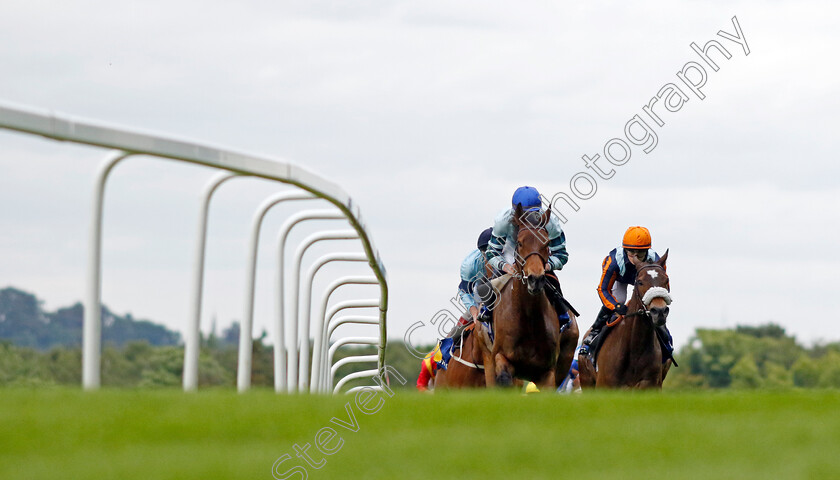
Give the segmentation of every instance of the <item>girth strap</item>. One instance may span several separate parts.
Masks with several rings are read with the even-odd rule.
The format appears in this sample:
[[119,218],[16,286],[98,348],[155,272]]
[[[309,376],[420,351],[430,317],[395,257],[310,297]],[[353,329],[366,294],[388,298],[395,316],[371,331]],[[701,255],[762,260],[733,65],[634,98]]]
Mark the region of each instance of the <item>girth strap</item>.
[[457,361],[460,363],[470,367],[482,370],[484,369],[484,365],[478,365],[474,363],[468,362],[464,360],[459,356],[454,356],[453,354],[452,359]]

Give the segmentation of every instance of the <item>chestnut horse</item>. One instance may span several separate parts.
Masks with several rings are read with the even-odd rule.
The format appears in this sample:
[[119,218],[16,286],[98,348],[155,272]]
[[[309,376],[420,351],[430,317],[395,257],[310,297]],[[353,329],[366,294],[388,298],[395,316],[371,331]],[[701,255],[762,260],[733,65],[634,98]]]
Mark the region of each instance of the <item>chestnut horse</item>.
[[597,356],[597,373],[589,355],[579,355],[580,379],[582,388],[660,388],[673,361],[669,358],[663,363],[663,353],[656,335],[656,327],[664,326],[669,312],[670,294],[669,279],[665,269],[668,251],[656,262],[639,265],[631,300],[626,304],[629,312],[622,318],[616,318],[617,323],[604,341]]
[[[459,348],[453,350],[451,358],[446,370],[438,370],[435,380],[435,388],[486,387],[488,377],[492,385],[493,369],[486,370],[484,365],[492,365],[491,355],[492,343],[488,332],[480,323],[474,324],[465,330],[472,330],[468,338],[463,341],[463,333]],[[491,266],[485,263],[485,278],[493,278],[493,270]],[[488,304],[484,306],[492,309],[492,297],[488,295]]]
[[435,379],[435,389],[486,387],[488,374],[492,378],[492,370],[485,370],[484,365],[490,362],[490,351],[492,343],[486,330],[482,325],[473,323],[465,330],[472,330],[467,338],[461,340],[461,347],[453,349],[452,355],[446,370],[438,369]]
[[546,286],[546,265],[549,255],[549,238],[545,226],[550,219],[551,208],[543,212],[524,212],[520,204],[516,206],[513,222],[516,234],[517,246],[513,278],[504,285],[499,293],[500,297],[494,313],[495,335],[492,353],[492,364],[485,363],[485,369],[492,368],[495,376],[492,380],[488,374],[488,385],[510,386],[515,377],[531,381],[538,385],[541,391],[554,391],[569,371],[578,339],[578,326],[570,308],[568,326],[562,331],[558,315],[543,291]]

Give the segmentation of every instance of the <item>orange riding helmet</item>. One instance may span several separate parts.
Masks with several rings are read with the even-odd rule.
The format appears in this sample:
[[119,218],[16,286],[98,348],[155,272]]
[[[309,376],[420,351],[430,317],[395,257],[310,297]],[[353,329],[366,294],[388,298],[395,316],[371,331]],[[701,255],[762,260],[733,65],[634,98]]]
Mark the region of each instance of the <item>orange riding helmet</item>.
[[647,228],[639,226],[631,226],[626,231],[623,238],[623,248],[630,249],[651,249],[651,235]]

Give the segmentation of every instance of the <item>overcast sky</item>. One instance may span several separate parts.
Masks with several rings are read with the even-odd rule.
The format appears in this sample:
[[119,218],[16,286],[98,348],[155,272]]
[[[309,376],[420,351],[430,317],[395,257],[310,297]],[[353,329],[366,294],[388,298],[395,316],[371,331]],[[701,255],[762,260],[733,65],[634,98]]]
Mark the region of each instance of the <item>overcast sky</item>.
[[[427,322],[457,292],[459,264],[520,184],[533,185],[548,197],[570,190],[570,178],[586,169],[581,156],[601,154],[609,139],[625,139],[624,124],[639,114],[656,132],[657,144],[648,154],[633,144],[628,163],[613,167],[602,158],[597,165],[616,172],[608,181],[597,177],[597,191],[575,211],[565,208],[569,263],[559,275],[566,294],[582,313],[581,330],[587,329],[600,305],[596,292],[601,262],[631,224],[648,226],[658,252],[668,250],[673,302],[669,325],[680,348],[698,328],[777,322],[804,342],[840,340],[840,325],[836,320],[840,168],[836,159],[840,79],[837,2],[581,2],[322,2],[6,1],[0,3],[0,100],[248,151],[296,163],[341,185],[360,205],[388,271],[391,293],[388,336],[399,339],[412,322]],[[105,152],[0,131],[0,287],[13,286],[37,294],[50,310],[82,300],[92,177]],[[186,321],[198,193],[213,170],[138,157],[116,168],[107,192],[103,301],[114,311],[156,321],[183,332]],[[241,317],[246,240],[253,210],[279,186],[265,181],[237,179],[220,188],[211,210],[203,330],[215,316],[221,328]],[[275,235],[290,207],[269,214],[260,254],[256,330],[271,330]],[[676,77],[687,62],[703,62],[690,46],[714,39],[732,55],[710,54],[720,71],[707,67],[703,101]],[[684,89],[688,99],[676,113],[658,109],[665,126],[658,126],[641,109],[669,82]],[[716,34],[721,30],[735,35],[732,16],[736,16],[749,50]],[[436,332],[430,327],[416,338],[430,341]],[[362,296],[375,296],[376,289],[355,287]]]

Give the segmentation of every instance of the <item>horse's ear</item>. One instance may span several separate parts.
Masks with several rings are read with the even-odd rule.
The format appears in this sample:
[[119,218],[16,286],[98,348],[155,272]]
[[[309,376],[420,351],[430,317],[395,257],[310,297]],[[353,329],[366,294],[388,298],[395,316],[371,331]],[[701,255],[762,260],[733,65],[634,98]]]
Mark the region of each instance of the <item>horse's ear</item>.
[[517,203],[514,209],[513,222],[517,227],[521,225],[523,219],[523,215],[524,213],[522,205],[519,203]]
[[664,268],[665,267],[668,255],[669,249],[666,249],[666,250],[665,254],[661,257],[660,258],[656,263]]
[[544,226],[548,225],[551,215],[551,206],[549,206],[543,214],[543,216],[541,220],[541,225]]

